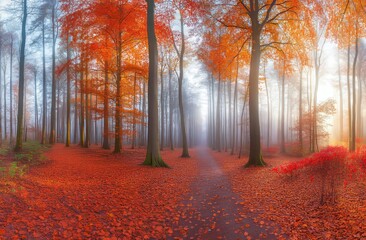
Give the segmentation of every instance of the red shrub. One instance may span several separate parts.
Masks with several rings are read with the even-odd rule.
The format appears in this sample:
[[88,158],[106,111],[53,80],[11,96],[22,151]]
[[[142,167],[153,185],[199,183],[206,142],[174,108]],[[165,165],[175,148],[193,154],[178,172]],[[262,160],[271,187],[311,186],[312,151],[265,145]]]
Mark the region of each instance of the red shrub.
[[[296,171],[303,169],[308,169],[310,174],[310,178],[313,183],[315,176],[319,179],[320,203],[323,204],[327,201],[335,202],[336,194],[337,187],[342,183],[343,172],[345,168],[345,161],[347,157],[348,153],[347,149],[343,147],[335,146],[330,146],[317,153],[315,153],[309,157],[296,162],[274,168],[273,167],[273,171],[282,174],[288,174],[292,175]],[[366,150],[365,155],[366,157]]]

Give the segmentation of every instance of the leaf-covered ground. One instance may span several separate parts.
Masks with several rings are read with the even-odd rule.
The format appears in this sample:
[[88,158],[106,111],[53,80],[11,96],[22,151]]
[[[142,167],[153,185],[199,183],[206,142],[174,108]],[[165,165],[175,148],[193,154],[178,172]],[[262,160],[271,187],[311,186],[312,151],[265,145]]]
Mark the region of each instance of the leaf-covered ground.
[[299,174],[291,177],[280,175],[272,171],[272,167],[295,161],[300,159],[285,157],[265,158],[270,167],[243,169],[244,160],[224,153],[211,152],[207,149],[190,150],[191,158],[187,159],[179,158],[180,151],[162,151],[163,158],[173,169],[152,168],[140,165],[144,158],[144,150],[125,150],[122,155],[113,155],[109,152],[95,147],[85,149],[75,146],[66,149],[63,145],[55,145],[46,155],[50,159],[48,163],[32,168],[30,173],[18,178],[0,180],[0,239],[179,239],[366,239],[366,205],[365,180],[350,181],[346,187],[340,186],[337,204],[320,206],[318,179],[311,179],[305,174]]
[[179,159],[179,152],[163,151],[163,157],[173,169],[157,169],[139,165],[144,159],[144,150],[126,150],[122,155],[114,156],[109,152],[98,148],[86,149],[76,147],[66,148],[62,145],[55,145],[46,155],[51,161],[45,165],[33,168],[30,173],[17,180],[1,181],[0,208],[0,239],[16,238],[27,239],[118,239],[163,239],[172,234],[173,230],[170,219],[179,218],[181,214],[178,206],[189,190],[189,186],[197,175],[197,163],[194,150],[191,159]]
[[364,179],[350,180],[347,186],[341,184],[338,189],[337,203],[333,204],[320,205],[320,196],[319,183],[320,179],[312,179],[309,174],[302,173],[292,176],[280,175],[272,171],[272,167],[299,160],[298,158],[280,157],[264,158],[270,167],[244,169],[243,166],[246,161],[244,158],[239,160],[236,156],[230,156],[226,153],[214,153],[215,157],[221,165],[223,169],[230,177],[231,184],[234,192],[241,196],[243,203],[242,214],[255,213],[259,215],[253,219],[256,222],[261,222],[265,225],[272,225],[276,238],[293,239],[366,239],[366,185]]

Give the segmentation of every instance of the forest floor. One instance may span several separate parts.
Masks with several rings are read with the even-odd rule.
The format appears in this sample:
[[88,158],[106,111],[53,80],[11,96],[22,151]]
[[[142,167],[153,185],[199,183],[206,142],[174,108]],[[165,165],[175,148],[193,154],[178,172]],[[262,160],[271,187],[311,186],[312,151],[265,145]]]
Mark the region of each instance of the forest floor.
[[319,206],[317,191],[314,182],[301,176],[288,178],[277,174],[271,170],[273,166],[299,160],[298,158],[283,157],[265,158],[270,167],[245,169],[242,167],[246,160],[223,153],[212,152],[207,149],[190,149],[191,158],[185,159],[179,158],[180,151],[162,151],[163,158],[170,165],[172,169],[158,169],[140,165],[143,161],[145,154],[143,149],[133,150],[128,148],[120,155],[114,155],[96,146],[86,149],[75,146],[66,149],[62,144],[57,144],[45,154],[50,162],[31,169],[29,173],[21,177],[0,180],[0,239],[85,239],[89,238],[106,239],[283,239],[296,239],[358,239],[366,238],[366,198],[356,185],[342,188],[337,206]]

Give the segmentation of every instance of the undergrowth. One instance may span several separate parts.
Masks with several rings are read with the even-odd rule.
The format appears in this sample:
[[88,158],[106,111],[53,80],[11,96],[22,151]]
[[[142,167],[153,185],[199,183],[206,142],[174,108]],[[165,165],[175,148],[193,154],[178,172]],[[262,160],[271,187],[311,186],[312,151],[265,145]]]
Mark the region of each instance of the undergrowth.
[[28,141],[23,144],[23,148],[21,152],[15,153],[12,151],[10,146],[2,146],[0,149],[0,177],[4,179],[12,178],[21,177],[29,171],[30,167],[43,164],[44,164],[47,160],[43,153],[50,147],[47,145],[42,145],[36,141]]

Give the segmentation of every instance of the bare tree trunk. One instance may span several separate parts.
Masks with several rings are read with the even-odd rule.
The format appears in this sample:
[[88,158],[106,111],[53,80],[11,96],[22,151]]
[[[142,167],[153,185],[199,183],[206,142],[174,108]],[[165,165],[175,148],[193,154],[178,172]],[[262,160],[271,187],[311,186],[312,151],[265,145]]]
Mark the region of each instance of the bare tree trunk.
[[55,64],[56,56],[56,27],[55,10],[56,12],[55,6],[56,2],[53,2],[52,11],[52,62],[52,88],[51,109],[51,125],[49,141],[50,144],[54,144],[56,141],[56,91],[56,78],[55,74],[56,62]]
[[261,52],[260,45],[260,35],[261,28],[258,22],[252,22],[252,31],[251,36],[252,40],[251,59],[250,63],[249,84],[249,115],[250,137],[250,141],[249,158],[246,167],[253,165],[258,166],[262,166],[266,165],[263,159],[261,151],[260,133],[259,112],[259,72]]
[[303,135],[302,130],[303,132],[302,115],[303,108],[302,105],[302,90],[303,86],[302,81],[302,74],[303,70],[301,66],[300,70],[299,89],[299,136],[298,134],[300,146],[300,156],[304,155],[303,154]]
[[341,68],[340,63],[339,48],[338,51],[338,71],[339,79],[338,77],[339,90],[340,104],[340,108],[339,112],[340,114],[339,118],[340,122],[339,121],[340,127],[339,126],[340,135],[340,141],[343,141],[343,132],[344,134],[343,125],[343,93],[341,77]]
[[170,148],[173,152],[174,148],[174,144],[173,131],[173,90],[171,80],[172,82],[172,70],[170,64],[169,65],[169,102],[169,136]]
[[45,21],[43,18],[42,27],[42,60],[43,70],[42,68],[43,74],[43,78],[42,85],[43,83],[42,89],[43,93],[42,94],[43,101],[42,121],[42,127],[41,140],[41,144],[45,144],[46,142],[46,124],[47,118],[46,120],[47,110],[47,95],[46,76],[46,69],[45,50]]
[[66,78],[67,84],[67,97],[66,101],[67,101],[66,105],[67,110],[66,111],[66,147],[68,147],[70,146],[71,136],[71,85],[70,66],[70,59],[71,61],[70,52],[70,48],[69,44],[70,40],[69,37],[69,33],[67,32],[67,57],[67,67],[66,71],[67,71],[66,75],[67,79]]
[[238,103],[238,86],[239,68],[239,56],[237,57],[236,66],[235,87],[234,88],[234,110],[232,127],[232,131],[231,150],[231,155],[234,155],[238,133],[237,132],[237,125],[238,125],[237,121]]
[[83,147],[86,148],[88,148],[90,144],[90,110],[89,91],[89,78],[88,69],[89,65],[87,61],[85,64],[85,83],[84,87],[85,105],[85,139]]
[[281,93],[282,91],[281,98],[281,119],[280,142],[280,150],[281,154],[285,154],[286,153],[285,144],[285,73],[286,61],[284,58],[283,63],[282,82]]
[[350,151],[353,152],[356,150],[356,69],[358,53],[358,25],[356,25],[356,32],[355,49],[355,53],[353,65],[352,84],[352,92],[353,96],[352,101],[352,120],[351,139],[351,146]]
[[136,144],[136,123],[137,101],[137,74],[135,71],[134,76],[134,91],[133,102],[133,106],[134,110],[133,117],[132,136],[132,149],[134,149]]
[[149,71],[148,94],[148,101],[149,105],[148,110],[148,143],[146,156],[145,160],[143,164],[148,165],[155,167],[169,167],[162,159],[160,155],[159,146],[159,139],[158,120],[159,116],[158,109],[158,57],[157,42],[155,34],[154,17],[154,0],[146,0],[148,5],[147,16],[148,41],[149,49]]
[[348,107],[348,138],[349,150],[352,151],[352,126],[351,101],[351,95],[350,76],[350,43],[348,44],[347,57],[347,89]]
[[181,13],[180,14],[180,19],[181,41],[181,48],[179,51],[174,41],[174,46],[179,57],[179,70],[178,84],[179,100],[180,120],[181,124],[182,144],[183,146],[182,153],[181,157],[185,158],[189,158],[188,146],[186,130],[185,121],[184,109],[183,102],[183,78],[184,72],[183,67],[184,67],[183,63],[185,50],[184,26],[183,17]]
[[109,69],[108,61],[106,60],[105,59],[104,74],[104,93],[103,97],[104,103],[103,101],[104,107],[104,114],[103,128],[103,149],[110,149],[109,142],[109,103],[108,99],[109,93],[109,77],[108,73]]
[[[164,127],[164,81],[163,77],[164,69],[164,60],[162,55],[162,57],[160,69],[160,79],[161,83],[160,87],[160,103],[161,117],[160,140],[160,150],[161,152],[164,148]],[[163,52],[162,50],[161,53]]]
[[22,28],[21,35],[20,58],[19,71],[19,83],[18,104],[17,130],[16,143],[14,150],[18,152],[22,150],[22,143],[24,112],[24,84],[25,78],[24,74],[25,62],[25,55],[26,33],[26,29],[27,13],[28,15],[27,8],[27,0],[23,0],[23,5]]
[[14,40],[12,34],[11,36],[11,45],[10,52],[11,50],[10,57],[10,146],[13,146],[13,54]]
[[37,70],[35,70],[34,75],[34,106],[35,115],[34,113],[35,129],[35,139],[38,139],[38,109],[37,88]]
[[121,120],[122,116],[122,102],[121,104],[122,98],[122,91],[121,87],[122,73],[122,35],[121,31],[118,35],[117,57],[116,61],[117,67],[116,89],[115,120],[115,136],[114,153],[121,153],[122,142],[121,138],[122,126]]

